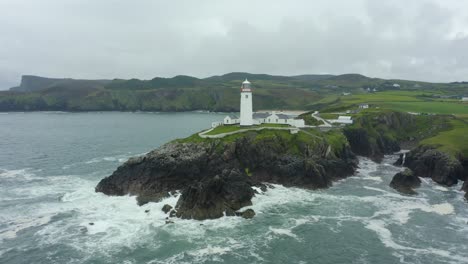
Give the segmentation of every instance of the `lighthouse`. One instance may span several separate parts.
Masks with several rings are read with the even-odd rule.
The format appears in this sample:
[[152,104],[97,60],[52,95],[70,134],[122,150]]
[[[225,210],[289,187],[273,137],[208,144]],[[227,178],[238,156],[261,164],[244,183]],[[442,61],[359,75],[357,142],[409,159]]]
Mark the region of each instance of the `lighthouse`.
[[252,126],[253,124],[253,118],[252,99],[252,95],[251,84],[247,79],[242,83],[241,90],[240,111],[240,125],[243,126]]

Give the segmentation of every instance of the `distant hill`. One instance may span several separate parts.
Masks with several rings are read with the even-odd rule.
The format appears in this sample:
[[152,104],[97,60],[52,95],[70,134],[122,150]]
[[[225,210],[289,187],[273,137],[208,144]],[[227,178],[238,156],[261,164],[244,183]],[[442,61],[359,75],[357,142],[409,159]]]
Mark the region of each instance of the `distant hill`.
[[292,76],[292,78],[296,80],[309,81],[315,81],[327,79],[331,79],[330,78],[335,76],[336,75],[322,74],[303,74],[305,75],[300,75]]
[[49,78],[37,76],[29,75],[23,75],[19,86],[11,88],[10,91],[27,92],[37,91],[43,89],[51,88],[61,86],[59,87],[74,88],[79,89],[84,87],[89,88],[99,88],[104,86],[111,82],[110,80],[81,80],[66,78]]
[[0,111],[36,111],[41,110],[58,111],[185,111],[198,110],[221,111],[239,111],[239,88],[243,80],[247,78],[253,83],[254,93],[254,110],[269,109],[292,109],[308,110],[316,107],[320,100],[330,95],[339,95],[346,91],[354,94],[365,93],[368,87],[379,91],[390,90],[412,90],[437,92],[453,95],[464,94],[468,88],[468,83],[430,83],[402,80],[388,80],[376,78],[370,78],[360,74],[324,75],[309,74],[293,76],[287,76],[238,72],[233,72],[222,75],[203,78],[181,75],[170,78],[157,77],[150,80],[129,79],[97,80],[83,80],[64,78],[49,78],[27,75],[23,76],[20,85],[7,91],[0,91]]
[[221,81],[225,82],[229,81],[240,80],[248,79],[252,81],[261,80],[265,80],[286,81],[294,79],[292,77],[284,76],[280,76],[264,74],[255,74],[243,72],[233,72],[231,73],[226,74],[219,76],[214,76],[206,78],[205,79],[205,80],[210,81]]

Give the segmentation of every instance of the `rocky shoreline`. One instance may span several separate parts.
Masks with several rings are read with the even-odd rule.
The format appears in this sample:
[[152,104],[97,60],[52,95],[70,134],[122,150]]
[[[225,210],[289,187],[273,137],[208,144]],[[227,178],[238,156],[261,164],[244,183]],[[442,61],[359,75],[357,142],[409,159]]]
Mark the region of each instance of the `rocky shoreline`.
[[[416,177],[430,178],[435,182],[441,185],[450,187],[455,185],[460,181],[464,181],[462,190],[466,192],[465,196],[468,200],[468,185],[466,180],[468,179],[468,167],[464,158],[455,158],[445,153],[438,150],[432,146],[420,146],[405,154],[400,154],[399,158],[394,165],[407,167],[408,173],[411,173],[412,177]],[[414,181],[401,182],[399,189],[410,189],[414,187],[412,184]],[[396,174],[394,179],[401,177]]]
[[[388,132],[402,130],[412,126],[414,118],[407,114],[397,113],[389,113],[363,121],[360,127],[345,128],[342,132],[322,138],[305,132],[300,135],[291,135],[286,131],[270,131],[246,132],[234,139],[194,139],[171,142],[140,157],[132,158],[122,165],[111,175],[101,180],[95,190],[108,195],[135,195],[139,205],[159,201],[178,190],[182,193],[175,207],[167,210],[167,216],[198,220],[218,218],[224,216],[240,216],[250,219],[256,213],[252,210],[241,212],[242,208],[252,204],[251,200],[255,195],[254,187],[266,190],[266,183],[281,184],[288,187],[296,187],[314,189],[331,187],[334,181],[353,175],[358,167],[357,155],[366,156],[380,163],[384,155],[392,154],[400,150],[400,144],[417,145],[418,139],[411,137],[402,137],[398,140]],[[468,159],[456,158],[438,150],[432,146],[418,146],[399,158],[395,165],[404,166],[406,170],[395,175],[390,186],[405,194],[416,194],[415,190],[420,184],[420,177],[427,177],[441,185],[452,186],[464,180],[463,189],[468,197]]]
[[296,144],[297,152],[292,154],[290,142],[281,136],[263,139],[259,137],[257,133],[246,133],[246,135],[233,142],[224,142],[220,140],[212,140],[201,143],[185,143],[175,142],[169,143],[141,157],[132,158],[122,165],[110,176],[101,180],[96,187],[96,191],[109,195],[136,195],[139,205],[154,201],[158,201],[177,190],[181,190],[181,195],[172,215],[182,218],[195,219],[209,219],[218,218],[224,215],[238,215],[240,209],[251,204],[251,200],[255,193],[252,187],[266,188],[265,183],[274,183],[312,189],[331,187],[333,181],[352,175],[356,170],[358,162],[357,158],[346,144],[341,149],[331,150],[331,146],[323,142],[313,149],[306,145]]

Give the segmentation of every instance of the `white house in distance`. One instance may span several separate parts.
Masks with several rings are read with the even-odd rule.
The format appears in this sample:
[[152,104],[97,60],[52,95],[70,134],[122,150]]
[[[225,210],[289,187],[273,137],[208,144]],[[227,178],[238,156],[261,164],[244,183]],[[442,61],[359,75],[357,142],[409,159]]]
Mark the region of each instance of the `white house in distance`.
[[468,102],[468,97],[462,97],[461,101],[462,99],[462,102]]
[[305,121],[302,119],[296,119],[295,116],[288,115],[282,112],[263,112],[253,113],[252,94],[252,90],[251,83],[246,79],[242,84],[240,93],[241,97],[240,100],[240,118],[234,115],[229,115],[224,118],[222,122],[213,122],[211,127],[215,127],[221,125],[230,125],[239,124],[242,126],[246,126],[259,125],[264,123],[269,124],[283,124],[292,126],[297,127],[305,127]]
[[339,116],[338,119],[336,119],[326,120],[329,121],[331,123],[348,124],[353,124],[353,121],[351,116]]
[[359,104],[359,108],[362,109],[368,109],[369,108],[369,104]]

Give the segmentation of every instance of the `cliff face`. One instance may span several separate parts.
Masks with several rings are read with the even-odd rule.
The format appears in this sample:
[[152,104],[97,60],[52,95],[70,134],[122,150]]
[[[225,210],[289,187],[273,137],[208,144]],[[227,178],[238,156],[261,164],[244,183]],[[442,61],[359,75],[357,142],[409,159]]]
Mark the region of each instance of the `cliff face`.
[[440,184],[450,186],[457,184],[459,180],[465,181],[468,177],[468,170],[462,166],[462,161],[438,150],[431,146],[419,146],[406,154],[405,158],[403,158],[403,154],[395,164],[405,166],[409,168],[414,172],[416,176],[423,177],[427,177]]
[[369,157],[375,161],[380,162],[385,154],[390,154],[396,152],[400,150],[399,143],[395,140],[379,133],[372,135],[370,135],[368,130],[363,128],[349,128],[344,130],[344,134],[345,134],[351,146],[353,152],[359,155]]
[[124,195],[128,194],[137,195],[137,200],[141,204],[151,201],[157,201],[176,190],[182,190],[182,194],[175,209],[177,217],[200,219],[215,218],[223,216],[223,214],[232,215],[243,206],[250,205],[250,201],[254,194],[251,186],[263,187],[263,182],[274,183],[307,188],[325,188],[331,185],[333,180],[343,178],[353,174],[357,166],[357,159],[346,144],[334,149],[325,142],[319,142],[313,148],[309,145],[298,142],[295,146],[291,140],[280,134],[269,137],[265,137],[257,133],[249,133],[232,142],[212,141],[193,143],[170,143],[141,157],[131,159],[121,166],[110,176],[102,180],[96,187],[96,191],[111,195]]
[[380,161],[385,154],[390,154],[400,150],[400,142],[405,141],[410,141],[414,139],[405,135],[405,131],[407,131],[415,128],[415,117],[409,114],[397,112],[381,112],[379,113],[372,113],[357,118],[352,126],[346,127],[343,132],[347,138],[354,153],[371,158],[376,161]]

